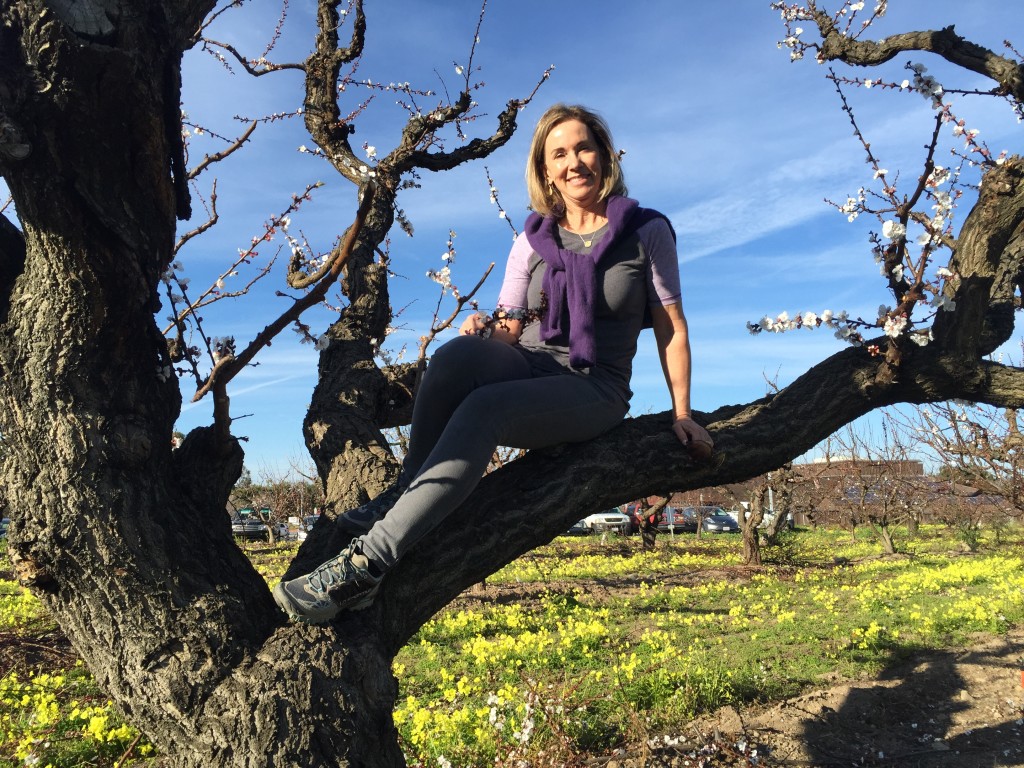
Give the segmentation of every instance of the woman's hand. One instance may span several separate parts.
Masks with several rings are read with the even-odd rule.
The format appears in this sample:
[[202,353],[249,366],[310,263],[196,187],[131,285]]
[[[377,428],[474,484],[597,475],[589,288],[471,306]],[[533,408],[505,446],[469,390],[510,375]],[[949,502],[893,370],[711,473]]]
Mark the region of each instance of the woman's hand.
[[677,437],[693,459],[701,461],[707,460],[712,454],[714,442],[707,431],[690,417],[684,417],[674,421],[672,428]]
[[486,321],[487,316],[481,313],[477,312],[468,316],[461,325],[459,331],[459,335],[481,335],[483,330],[487,327]]

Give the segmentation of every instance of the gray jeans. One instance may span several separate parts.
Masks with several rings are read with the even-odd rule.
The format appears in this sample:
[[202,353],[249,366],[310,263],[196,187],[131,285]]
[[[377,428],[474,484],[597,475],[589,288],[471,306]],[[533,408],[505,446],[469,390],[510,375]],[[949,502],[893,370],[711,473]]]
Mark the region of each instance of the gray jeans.
[[572,373],[537,375],[519,350],[503,342],[463,335],[443,345],[433,356],[423,376],[414,406],[409,448],[402,474],[412,482],[387,516],[359,540],[363,553],[383,570],[392,567],[419,540],[441,522],[469,496],[482,477],[497,445],[529,449],[592,439],[617,425],[624,417],[628,406],[593,382],[589,376]]

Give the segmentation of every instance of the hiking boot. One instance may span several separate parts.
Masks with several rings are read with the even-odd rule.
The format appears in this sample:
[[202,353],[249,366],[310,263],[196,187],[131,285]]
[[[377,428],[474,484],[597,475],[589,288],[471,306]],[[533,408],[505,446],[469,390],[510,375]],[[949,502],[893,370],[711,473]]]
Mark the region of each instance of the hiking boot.
[[323,563],[311,573],[293,580],[280,582],[273,590],[273,596],[279,607],[295,621],[318,624],[333,620],[342,610],[361,610],[371,606],[383,577],[375,577],[369,572],[370,561],[357,550],[354,541],[336,557]]
[[392,485],[372,500],[339,516],[336,520],[337,525],[343,530],[354,535],[361,535],[367,532],[390,511],[407,487],[405,483],[398,481]]

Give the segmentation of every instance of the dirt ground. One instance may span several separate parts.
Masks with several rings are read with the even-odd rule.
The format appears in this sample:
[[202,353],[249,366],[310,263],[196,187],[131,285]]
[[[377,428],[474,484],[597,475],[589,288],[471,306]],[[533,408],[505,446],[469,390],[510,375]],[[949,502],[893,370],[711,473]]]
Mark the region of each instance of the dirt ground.
[[713,766],[799,766],[803,767],[860,766],[890,766],[902,768],[986,768],[1024,765],[1024,629],[1013,630],[1007,637],[954,651],[924,653],[883,672],[877,678],[839,684],[759,709],[726,708],[694,722],[687,733],[664,735],[637,747],[588,761],[607,768],[705,768]]

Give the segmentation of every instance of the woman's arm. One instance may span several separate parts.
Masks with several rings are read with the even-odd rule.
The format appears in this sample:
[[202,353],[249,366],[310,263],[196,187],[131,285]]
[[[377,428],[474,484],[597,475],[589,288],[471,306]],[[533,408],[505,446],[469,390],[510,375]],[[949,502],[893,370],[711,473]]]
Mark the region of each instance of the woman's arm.
[[531,275],[528,264],[529,258],[533,251],[526,238],[524,232],[516,238],[510,251],[506,265],[504,278],[498,301],[498,308],[492,317],[479,312],[470,315],[461,325],[459,331],[461,335],[478,335],[512,344],[517,343],[523,330],[522,309],[528,306],[527,299]]
[[683,445],[689,445],[693,442],[706,442],[713,446],[710,436],[703,427],[692,420],[690,403],[691,357],[687,322],[680,302],[651,306],[653,326],[661,363],[671,396],[674,420],[672,429]]

